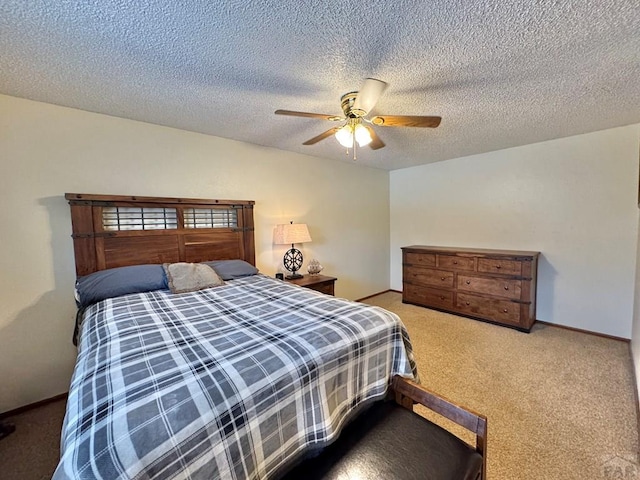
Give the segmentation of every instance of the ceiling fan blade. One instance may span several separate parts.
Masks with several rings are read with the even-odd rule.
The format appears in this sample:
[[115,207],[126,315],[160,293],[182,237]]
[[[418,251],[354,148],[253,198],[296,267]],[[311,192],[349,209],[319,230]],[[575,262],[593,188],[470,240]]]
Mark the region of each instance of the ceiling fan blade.
[[369,132],[371,136],[372,140],[368,145],[372,150],[376,150],[384,147],[385,143],[378,137],[374,129],[368,126],[365,126]]
[[339,116],[322,114],[306,112],[302,112],[286,110],[277,110],[273,113],[280,115],[284,115],[301,117],[320,118],[327,120],[334,121],[340,121],[345,119]]
[[357,110],[363,112],[362,116],[368,114],[374,107],[382,94],[389,85],[385,82],[371,78],[367,78],[360,89],[353,105],[352,110]]
[[441,121],[441,117],[435,116],[415,116],[393,115],[374,116],[371,121],[374,125],[383,126],[396,126],[430,128],[434,128],[438,127]]
[[341,127],[334,127],[304,142],[303,145],[312,145],[324,139],[329,137],[337,132]]

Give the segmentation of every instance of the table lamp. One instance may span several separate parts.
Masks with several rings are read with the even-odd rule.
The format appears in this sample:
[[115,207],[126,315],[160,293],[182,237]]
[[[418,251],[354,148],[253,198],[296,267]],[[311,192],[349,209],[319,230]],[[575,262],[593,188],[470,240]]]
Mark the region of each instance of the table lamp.
[[295,243],[303,243],[312,241],[306,224],[295,224],[291,221],[290,224],[282,224],[276,225],[274,232],[274,244],[281,245],[286,245],[291,244],[291,248],[285,254],[283,260],[284,268],[292,273],[286,276],[287,279],[295,279],[304,277],[297,273],[301,268],[303,263],[303,257],[301,252],[295,248]]

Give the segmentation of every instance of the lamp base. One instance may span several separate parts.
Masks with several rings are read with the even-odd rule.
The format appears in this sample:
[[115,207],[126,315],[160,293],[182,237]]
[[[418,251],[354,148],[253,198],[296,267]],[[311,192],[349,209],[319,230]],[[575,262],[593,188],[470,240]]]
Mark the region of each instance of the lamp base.
[[303,278],[303,276],[297,273],[302,266],[303,262],[303,257],[301,252],[297,249],[295,249],[292,243],[292,248],[285,253],[283,260],[283,264],[286,270],[291,273],[284,277],[289,280]]

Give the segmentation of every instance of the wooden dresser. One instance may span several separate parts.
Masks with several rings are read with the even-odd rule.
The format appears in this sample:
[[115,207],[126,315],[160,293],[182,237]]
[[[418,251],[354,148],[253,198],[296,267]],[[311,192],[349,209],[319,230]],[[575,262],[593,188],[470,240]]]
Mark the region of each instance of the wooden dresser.
[[402,247],[403,255],[403,302],[475,318],[511,327],[528,332],[535,321],[536,305],[536,284],[538,252],[423,246]]

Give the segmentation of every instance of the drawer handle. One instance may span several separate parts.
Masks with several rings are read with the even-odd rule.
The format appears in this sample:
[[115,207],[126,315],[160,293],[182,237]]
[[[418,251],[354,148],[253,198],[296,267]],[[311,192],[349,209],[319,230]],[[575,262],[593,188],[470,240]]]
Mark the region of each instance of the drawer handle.
[[445,279],[445,277],[441,277],[441,280],[444,281]]
[[496,265],[495,268],[500,269],[501,267],[501,265]]
[[456,265],[458,264],[458,261],[454,261],[453,264]]
[[446,298],[444,296],[440,296],[440,299],[443,300]]
[[468,285],[471,283],[470,280],[467,280],[466,283]]
[[505,285],[504,288],[504,290],[509,290],[509,286],[507,285]]
[[508,313],[508,309],[504,308],[506,309],[503,309],[504,314],[505,313]]
[[470,305],[470,302],[465,302],[465,303],[467,306]]

